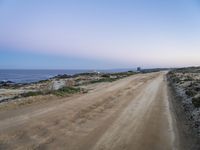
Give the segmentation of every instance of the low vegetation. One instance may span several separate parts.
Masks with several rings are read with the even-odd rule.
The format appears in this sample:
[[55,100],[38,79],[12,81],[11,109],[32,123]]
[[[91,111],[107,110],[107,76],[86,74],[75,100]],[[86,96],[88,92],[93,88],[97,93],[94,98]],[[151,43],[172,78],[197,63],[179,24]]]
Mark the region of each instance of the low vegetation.
[[200,107],[200,97],[195,97],[193,98],[192,99],[192,103],[193,103],[195,107]]
[[19,96],[24,97],[28,97],[32,96],[43,95],[44,93],[40,91],[28,91],[30,92],[23,93]]
[[80,92],[81,92],[81,88],[69,87],[64,87],[60,89],[52,92],[54,94],[57,96],[65,96],[70,94],[74,94]]
[[114,73],[103,73],[95,72],[87,73],[83,73],[72,75],[68,75],[66,74],[62,75],[58,75],[54,77],[49,79],[31,83],[14,83],[10,81],[2,82],[0,84],[0,88],[5,89],[11,90],[12,93],[3,99],[0,100],[0,103],[4,102],[8,102],[10,100],[15,100],[19,98],[24,98],[42,95],[50,95],[61,96],[65,96],[77,93],[86,93],[87,91],[79,87],[81,87],[90,84],[104,82],[112,82],[125,77],[136,74],[136,72],[130,71],[126,72]]
[[112,82],[117,80],[118,79],[106,78],[101,78],[103,79],[99,79],[91,81],[90,83],[94,83],[105,82]]
[[[192,67],[188,68],[184,68],[176,69],[168,73],[168,76],[171,82],[172,83],[181,90],[184,91],[185,95],[190,99],[193,101],[190,102],[196,107],[200,107],[197,103],[196,97],[200,94],[200,69],[199,67],[195,68],[196,67]],[[195,99],[196,100],[192,100],[193,99]]]
[[172,87],[173,91],[175,95],[175,102],[178,106],[176,108],[181,110],[181,114],[179,115],[183,116],[184,114],[185,121],[185,125],[200,137],[200,67],[191,67],[189,68],[185,68],[175,69],[169,72],[167,76],[171,87]]
[[128,76],[136,74],[136,72],[130,71],[127,72],[113,73],[102,74],[99,79],[94,80],[90,81],[90,83],[94,83],[105,82],[112,82],[125,77],[129,77]]
[[43,95],[52,94],[58,96],[65,96],[70,94],[74,94],[80,92],[81,92],[81,88],[73,87],[64,87],[62,88],[57,90],[51,91],[32,91],[24,93],[21,94],[20,97],[27,97],[34,96]]

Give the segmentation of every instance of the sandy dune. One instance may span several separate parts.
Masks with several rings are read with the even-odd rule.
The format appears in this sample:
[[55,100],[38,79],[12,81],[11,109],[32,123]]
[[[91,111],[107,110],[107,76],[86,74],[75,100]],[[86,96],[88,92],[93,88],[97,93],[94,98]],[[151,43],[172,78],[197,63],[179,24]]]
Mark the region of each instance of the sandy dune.
[[170,110],[168,99],[165,77],[165,72],[156,73],[136,75],[110,83],[97,84],[93,90],[86,94],[81,95],[77,95],[59,100],[51,101],[48,103],[36,104],[18,109],[1,111],[0,114],[0,149],[52,149],[81,150],[162,150],[167,150],[178,149],[178,141],[176,137],[175,127],[173,124],[173,119]]

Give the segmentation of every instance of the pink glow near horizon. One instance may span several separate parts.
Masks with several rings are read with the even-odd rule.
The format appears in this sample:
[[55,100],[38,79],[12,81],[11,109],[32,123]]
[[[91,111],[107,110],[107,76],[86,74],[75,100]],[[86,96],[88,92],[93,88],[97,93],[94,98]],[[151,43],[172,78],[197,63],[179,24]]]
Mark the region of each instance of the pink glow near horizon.
[[[31,10],[24,14],[23,9],[27,11],[28,8],[24,8],[20,11],[18,10],[22,6],[18,5],[16,7],[17,14],[11,11],[6,11],[9,7],[9,3],[1,4],[7,6],[7,7],[1,10],[0,18],[4,15],[5,22],[1,25],[0,46],[27,51],[33,51],[37,53],[41,53],[71,56],[76,56],[86,58],[94,58],[102,60],[109,60],[121,62],[125,64],[149,66],[168,66],[200,65],[200,49],[199,51],[200,43],[199,31],[200,17],[200,12],[196,10],[200,7],[186,1],[183,5],[177,1],[177,8],[172,8],[170,4],[168,7],[162,4],[156,4],[165,9],[163,10],[153,8],[139,4],[135,4],[144,9],[144,11],[139,10],[133,5],[134,10],[125,5],[122,6],[113,4],[113,8],[105,8],[101,5],[95,4],[91,6],[79,5],[78,8],[73,8],[74,4],[71,7],[66,5],[70,9],[64,8],[59,9],[55,6],[40,8],[36,11],[35,7],[40,4],[27,5]],[[172,13],[168,12],[170,8],[172,9]],[[186,10],[182,8],[186,6]],[[120,7],[121,11],[117,11]],[[189,21],[191,23],[185,23]],[[5,19],[10,17],[10,19]]]

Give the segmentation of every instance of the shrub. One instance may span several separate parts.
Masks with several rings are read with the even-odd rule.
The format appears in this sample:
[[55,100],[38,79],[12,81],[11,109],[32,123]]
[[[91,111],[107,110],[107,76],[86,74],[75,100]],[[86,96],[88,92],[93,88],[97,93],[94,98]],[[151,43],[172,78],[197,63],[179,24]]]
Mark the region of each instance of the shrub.
[[64,87],[62,88],[57,90],[52,93],[58,96],[64,96],[68,94],[72,94],[80,92],[82,90],[80,88],[70,87]]
[[102,77],[109,78],[111,76],[108,74],[103,74]]
[[187,90],[186,92],[185,90],[185,94],[188,96],[192,97],[196,95],[198,93],[196,91],[192,90]]
[[177,77],[172,77],[172,82],[176,83],[180,83],[182,81]]
[[195,107],[200,107],[200,97],[195,97],[197,98],[192,98],[192,102]]
[[89,83],[93,83],[106,82],[112,82],[116,80],[117,79],[109,78],[101,78],[103,79],[95,80],[94,80]]
[[23,97],[27,97],[40,95],[44,94],[40,91],[29,91],[31,92],[22,93],[21,96]]

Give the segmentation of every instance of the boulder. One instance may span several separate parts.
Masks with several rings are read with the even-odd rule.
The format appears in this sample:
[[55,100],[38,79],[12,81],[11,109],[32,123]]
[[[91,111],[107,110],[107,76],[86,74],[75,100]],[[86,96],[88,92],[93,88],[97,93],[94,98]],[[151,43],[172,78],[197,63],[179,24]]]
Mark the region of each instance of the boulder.
[[51,90],[58,90],[64,87],[70,87],[75,85],[75,81],[73,80],[69,80],[71,79],[67,80],[60,80],[56,81],[58,80],[53,80],[50,85],[49,88]]

